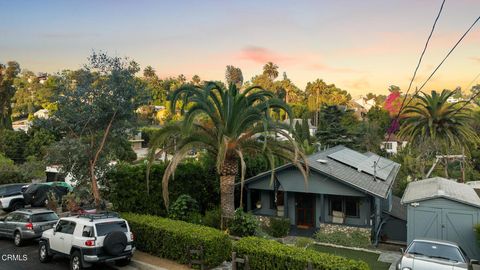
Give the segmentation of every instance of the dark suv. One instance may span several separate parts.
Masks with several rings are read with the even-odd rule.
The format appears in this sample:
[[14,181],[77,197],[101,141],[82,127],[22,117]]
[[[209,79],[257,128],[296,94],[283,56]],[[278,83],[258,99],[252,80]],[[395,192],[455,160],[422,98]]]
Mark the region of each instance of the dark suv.
[[40,238],[43,232],[44,231],[54,227],[59,218],[53,211],[45,209],[22,209],[9,213],[7,216],[0,218],[0,236],[13,238],[16,246],[21,246],[26,240]]

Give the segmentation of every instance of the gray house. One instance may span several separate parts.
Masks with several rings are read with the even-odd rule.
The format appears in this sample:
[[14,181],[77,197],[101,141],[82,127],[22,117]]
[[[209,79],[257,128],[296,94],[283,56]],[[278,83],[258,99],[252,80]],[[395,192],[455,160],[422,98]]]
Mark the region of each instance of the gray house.
[[299,228],[319,228],[321,223],[336,224],[370,228],[373,230],[375,236],[379,236],[381,227],[385,224],[392,209],[392,198],[391,189],[400,166],[399,164],[370,152],[360,153],[344,146],[337,146],[307,157],[310,170],[306,186],[302,174],[291,163],[276,168],[274,176],[274,183],[271,183],[271,171],[260,174],[245,181],[247,200],[247,209],[257,215],[272,216],[283,216],[289,218],[292,226]]
[[480,252],[474,226],[480,222],[480,199],[472,186],[443,178],[437,177],[410,183],[405,191],[402,201],[403,204],[407,205],[408,221],[407,225],[408,243],[417,238],[426,238],[452,241],[458,243],[471,258],[480,259]]

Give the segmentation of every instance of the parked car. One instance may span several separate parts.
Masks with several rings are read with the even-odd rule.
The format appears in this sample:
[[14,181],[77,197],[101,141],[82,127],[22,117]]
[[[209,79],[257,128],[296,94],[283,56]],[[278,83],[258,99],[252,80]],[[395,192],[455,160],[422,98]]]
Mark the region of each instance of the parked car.
[[25,186],[22,188],[23,192],[23,197],[26,205],[30,205],[34,207],[41,207],[45,206],[48,202],[48,193],[52,191],[58,201],[61,201],[62,197],[72,191],[73,187],[67,183],[63,182],[46,182],[44,183],[31,184],[26,187]]
[[478,261],[469,259],[467,255],[459,245],[453,242],[437,240],[419,239],[415,239],[411,243],[404,252],[402,250],[403,255],[397,264],[397,270],[432,270],[430,269],[441,270],[445,269],[454,270],[472,269],[472,264],[478,264]]
[[59,219],[55,212],[47,209],[22,209],[9,213],[7,216],[0,218],[0,236],[11,238],[13,238],[16,246],[20,246],[27,240],[40,238],[44,230],[51,229],[56,224]]
[[114,261],[118,265],[124,266],[129,263],[135,250],[134,237],[126,220],[119,218],[116,213],[106,212],[107,213],[89,214],[84,214],[70,217],[60,218],[57,224],[54,228],[44,232],[39,244],[39,259],[43,264],[51,260],[54,254],[64,255],[70,257],[70,269],[77,270],[92,266],[93,263]]
[[22,208],[26,205],[25,204],[24,198],[22,194],[21,189],[25,184],[20,184],[16,183],[18,184],[12,184],[0,185],[0,209],[1,209],[7,212],[14,211],[18,209]]

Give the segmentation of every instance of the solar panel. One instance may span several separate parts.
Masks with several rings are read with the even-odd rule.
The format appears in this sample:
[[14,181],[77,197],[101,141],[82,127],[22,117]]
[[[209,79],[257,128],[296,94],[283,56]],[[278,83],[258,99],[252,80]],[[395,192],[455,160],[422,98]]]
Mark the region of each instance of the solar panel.
[[[366,173],[373,176],[375,175],[377,179],[385,180],[387,179],[394,166],[394,162],[384,158],[374,155],[367,156],[350,149],[344,149],[328,155],[328,157],[344,164],[352,167],[358,170],[358,171]],[[377,161],[376,171],[375,173],[374,165]]]

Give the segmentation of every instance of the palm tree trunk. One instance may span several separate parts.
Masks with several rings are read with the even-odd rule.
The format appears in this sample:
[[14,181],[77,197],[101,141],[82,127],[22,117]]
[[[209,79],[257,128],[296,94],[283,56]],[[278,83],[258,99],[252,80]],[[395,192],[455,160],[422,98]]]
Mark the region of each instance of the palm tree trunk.
[[221,169],[220,176],[221,207],[222,211],[222,218],[229,218],[233,217],[235,209],[234,201],[235,179],[238,172],[238,161],[235,159],[227,158],[224,162]]

